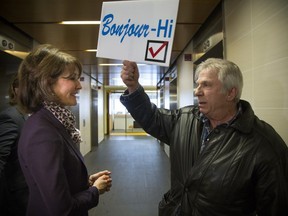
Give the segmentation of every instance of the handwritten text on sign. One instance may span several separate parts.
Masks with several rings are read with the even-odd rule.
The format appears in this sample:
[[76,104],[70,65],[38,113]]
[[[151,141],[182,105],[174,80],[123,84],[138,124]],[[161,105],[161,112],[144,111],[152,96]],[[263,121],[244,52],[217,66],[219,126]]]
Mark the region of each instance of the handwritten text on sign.
[[127,59],[139,62],[154,63],[165,66],[169,65],[170,58],[174,34],[179,0],[154,1],[146,0],[147,1],[114,2],[103,2],[100,30],[99,33],[97,57],[102,57],[122,60]]
[[[114,36],[112,35],[118,36],[121,38],[120,42],[122,43],[124,39],[127,35],[129,37],[133,36],[139,38],[143,36],[145,39],[150,33],[150,31],[157,32],[157,37],[161,37],[160,36],[161,31],[163,31],[163,37],[166,37],[171,38],[173,24],[173,20],[170,20],[170,26],[169,23],[169,19],[164,22],[161,19],[160,19],[158,23],[158,28],[150,28],[149,24],[142,24],[142,25],[131,23],[131,19],[128,19],[127,24],[121,24],[113,23],[114,18],[114,14],[109,14],[104,17],[103,22],[103,27],[102,32],[101,32],[103,36],[109,35]],[[162,25],[162,21],[164,24],[165,25]]]

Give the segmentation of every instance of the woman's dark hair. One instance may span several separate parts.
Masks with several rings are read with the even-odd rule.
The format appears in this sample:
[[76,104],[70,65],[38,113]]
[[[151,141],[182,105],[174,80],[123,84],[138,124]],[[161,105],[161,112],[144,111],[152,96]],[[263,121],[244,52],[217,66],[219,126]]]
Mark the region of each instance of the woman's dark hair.
[[17,75],[18,74],[14,75],[13,79],[9,87],[8,93],[9,95],[9,103],[12,107],[13,106],[17,104],[17,90],[19,86],[19,81]]
[[19,68],[18,74],[19,78],[19,90],[18,96],[20,105],[25,112],[30,113],[34,112],[38,110],[43,106],[44,101],[59,103],[58,99],[53,92],[52,87],[60,76],[66,68],[71,72],[70,77],[77,79],[81,76],[82,70],[82,66],[78,59],[66,53],[62,52],[58,49],[51,45],[47,44],[43,44],[35,48],[22,62]]

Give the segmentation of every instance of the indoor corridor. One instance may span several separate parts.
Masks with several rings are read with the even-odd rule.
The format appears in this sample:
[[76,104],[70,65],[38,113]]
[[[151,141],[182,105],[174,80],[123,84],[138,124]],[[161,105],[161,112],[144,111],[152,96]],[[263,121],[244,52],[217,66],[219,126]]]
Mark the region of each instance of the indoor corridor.
[[100,196],[100,200],[98,206],[89,211],[89,216],[158,216],[158,204],[164,193],[170,188],[170,165],[169,158],[157,140],[150,136],[139,134],[134,136],[128,135],[111,135],[106,137],[101,143],[85,156],[85,160],[89,173],[94,173],[106,169],[110,170],[112,173],[113,184],[111,191]]

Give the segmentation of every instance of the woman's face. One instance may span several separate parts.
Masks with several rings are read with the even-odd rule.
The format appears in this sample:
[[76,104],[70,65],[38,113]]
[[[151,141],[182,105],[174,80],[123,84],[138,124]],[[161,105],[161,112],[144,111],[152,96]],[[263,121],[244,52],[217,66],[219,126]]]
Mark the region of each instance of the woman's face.
[[60,102],[61,105],[66,106],[74,106],[77,104],[76,95],[82,87],[79,80],[78,76],[71,76],[71,73],[75,74],[79,74],[79,71],[72,71],[67,67],[64,72],[60,76],[52,88],[54,92],[55,95],[59,98]]

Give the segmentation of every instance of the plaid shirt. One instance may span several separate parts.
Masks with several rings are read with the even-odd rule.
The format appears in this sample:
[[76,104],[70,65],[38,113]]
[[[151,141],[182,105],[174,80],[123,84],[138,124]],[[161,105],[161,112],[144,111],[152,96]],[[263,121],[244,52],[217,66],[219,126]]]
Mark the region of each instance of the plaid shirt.
[[[204,126],[202,130],[201,140],[201,144],[200,155],[206,147],[209,142],[209,134],[214,130],[211,128],[210,121],[205,115],[201,113],[200,116],[201,119],[204,125]],[[219,124],[224,126],[228,127],[236,120],[238,116],[242,114],[242,108],[241,103],[238,103],[238,110],[234,117],[226,123]]]

